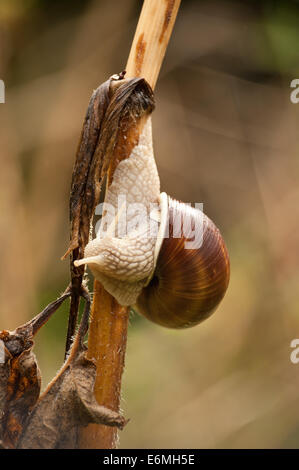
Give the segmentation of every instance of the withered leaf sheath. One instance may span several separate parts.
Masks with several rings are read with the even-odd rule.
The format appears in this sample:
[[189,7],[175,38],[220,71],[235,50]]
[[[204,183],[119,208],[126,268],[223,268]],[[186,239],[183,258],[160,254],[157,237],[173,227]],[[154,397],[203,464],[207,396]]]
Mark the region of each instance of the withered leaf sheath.
[[101,186],[103,178],[107,172],[108,166],[112,165],[113,152],[120,133],[124,131],[124,126],[131,127],[133,121],[137,122],[144,114],[152,112],[154,105],[153,93],[150,87],[144,79],[138,78],[127,80],[123,79],[117,80],[112,77],[93,92],[84,122],[73,171],[71,187],[70,204],[71,243],[64,257],[77,248],[83,250],[89,239],[89,232],[95,208],[99,201]]
[[138,78],[127,80],[123,79],[123,73],[117,76],[113,76],[94,91],[90,101],[84,122],[75,162],[72,178],[70,200],[70,245],[63,258],[70,254],[71,256],[70,263],[72,294],[66,349],[68,351],[71,343],[71,339],[75,331],[79,302],[79,295],[84,273],[84,267],[74,267],[74,261],[83,257],[85,247],[89,240],[90,230],[95,209],[99,201],[102,182],[109,168],[113,168],[113,161],[114,149],[126,128],[131,127],[145,115],[151,112],[154,107],[154,100],[152,90],[144,79]]

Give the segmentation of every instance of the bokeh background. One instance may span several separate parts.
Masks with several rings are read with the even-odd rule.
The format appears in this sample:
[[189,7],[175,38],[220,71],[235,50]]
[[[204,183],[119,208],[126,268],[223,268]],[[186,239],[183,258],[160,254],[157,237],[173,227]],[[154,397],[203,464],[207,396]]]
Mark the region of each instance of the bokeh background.
[[[299,241],[299,193],[298,150],[299,106],[290,102],[290,80],[299,77],[299,3],[294,1],[183,1],[156,90],[156,110],[153,116],[155,153],[163,191],[186,202],[203,202],[205,211],[223,231],[231,257],[231,282],[226,296],[216,313],[200,326],[184,331],[171,331],[155,325],[136,315],[131,316],[123,387],[122,410],[132,420],[120,436],[120,448],[172,448],[299,447],[299,366],[290,362],[290,340],[299,337],[298,259]],[[68,201],[71,173],[82,122],[92,90],[112,74],[124,69],[142,1],[0,0],[0,77],[6,83],[6,103],[0,105],[0,234],[1,246],[0,291],[1,301],[0,328],[13,329],[37,313],[64,289],[69,279],[68,262],[59,261],[68,244]],[[66,304],[38,335],[35,350],[42,370],[44,387],[62,364],[68,309]]]

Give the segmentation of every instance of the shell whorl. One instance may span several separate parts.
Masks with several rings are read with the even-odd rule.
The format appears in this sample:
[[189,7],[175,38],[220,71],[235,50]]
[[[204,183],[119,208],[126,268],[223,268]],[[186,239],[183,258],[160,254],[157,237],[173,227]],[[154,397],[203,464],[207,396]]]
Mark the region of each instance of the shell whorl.
[[[212,221],[203,212],[168,197],[168,216],[169,236],[164,238],[156,261],[155,271],[149,283],[142,291],[137,300],[135,308],[140,313],[152,321],[166,327],[177,328],[187,328],[199,323],[211,315],[225,294],[228,285],[230,269],[228,253],[222,237],[219,231]],[[192,235],[197,221],[202,231],[202,243],[199,248],[187,249],[185,244]],[[179,238],[175,238],[174,220],[180,224],[183,235]],[[190,216],[191,223],[188,234],[188,228],[183,229],[183,220],[186,215]]]

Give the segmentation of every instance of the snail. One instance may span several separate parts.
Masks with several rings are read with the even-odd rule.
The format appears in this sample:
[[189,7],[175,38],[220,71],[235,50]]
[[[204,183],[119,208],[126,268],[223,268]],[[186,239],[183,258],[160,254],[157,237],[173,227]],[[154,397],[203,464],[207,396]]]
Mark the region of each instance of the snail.
[[[86,245],[83,258],[75,261],[75,266],[88,265],[94,276],[117,301],[120,305],[129,306],[155,323],[170,328],[184,328],[196,325],[211,315],[225,294],[229,280],[229,259],[227,250],[221,234],[212,221],[200,210],[171,198],[160,190],[160,182],[153,151],[151,116],[147,113],[135,124],[134,139],[138,128],[138,137],[133,146],[129,126],[123,126],[122,146],[129,141],[130,154],[115,160],[112,177],[108,178],[102,221],[97,236]],[[113,233],[117,227],[117,234]],[[108,213],[112,214],[109,220]]]

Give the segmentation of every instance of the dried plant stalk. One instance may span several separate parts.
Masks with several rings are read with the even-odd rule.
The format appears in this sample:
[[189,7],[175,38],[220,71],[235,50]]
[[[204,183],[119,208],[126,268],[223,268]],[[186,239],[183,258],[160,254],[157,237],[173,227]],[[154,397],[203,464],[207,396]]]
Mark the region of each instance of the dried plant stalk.
[[[120,395],[121,379],[123,371],[125,355],[127,334],[128,316],[128,309],[118,305],[114,298],[106,292],[99,282],[95,281],[95,292],[91,313],[91,327],[89,332],[88,351],[88,356],[95,358],[98,365],[97,374],[95,384],[95,395],[98,403],[105,403],[107,407],[113,410],[118,410],[120,403]],[[91,424],[86,428],[82,428],[79,448],[114,448],[117,443],[117,429],[103,425]]]
[[126,68],[126,78],[137,77],[144,77],[154,91],[162,63],[167,47],[173,28],[180,4],[181,0],[145,0],[143,6],[131,48]]
[[[97,379],[95,383],[95,395],[99,403],[107,403],[107,407],[113,410],[119,408],[121,378],[123,370],[127,331],[128,315],[128,308],[121,307],[112,296],[110,296],[97,281],[95,287],[95,300],[93,305],[91,327],[89,337],[88,357],[93,360],[99,365]],[[148,84],[143,79],[134,78],[127,80],[123,80],[112,82],[110,91],[111,99],[106,111],[102,126],[102,132],[99,138],[99,153],[105,153],[100,158],[101,162],[106,159],[110,162],[107,173],[107,189],[112,182],[114,170],[120,160],[128,158],[138,143],[144,124],[154,107],[153,93]],[[109,430],[104,426],[93,426],[93,433],[89,427],[86,440],[85,433],[82,433],[81,443],[82,447],[89,446],[93,440],[99,448],[115,447],[117,440],[116,430]],[[113,154],[108,156],[107,142],[111,142],[109,148],[113,148]],[[90,431],[92,438],[88,435]]]
[[[94,287],[94,297],[88,342],[88,357],[96,359],[97,367],[97,372],[94,392],[98,403],[115,411],[119,411],[120,401],[121,379],[123,371],[126,345],[129,309],[120,306],[102,287],[99,282],[95,280]],[[180,0],[145,0],[142,9],[126,67],[126,78],[137,77],[144,77],[150,85],[154,89],[180,4]],[[117,443],[117,430],[108,426],[92,424],[80,430],[79,448],[115,448]],[[113,168],[109,168],[110,179],[113,172]]]

